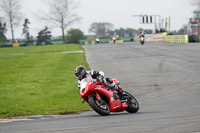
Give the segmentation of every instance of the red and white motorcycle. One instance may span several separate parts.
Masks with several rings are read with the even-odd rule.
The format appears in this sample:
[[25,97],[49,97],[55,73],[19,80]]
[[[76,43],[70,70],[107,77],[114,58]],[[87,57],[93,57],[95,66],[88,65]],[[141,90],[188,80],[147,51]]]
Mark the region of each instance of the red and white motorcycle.
[[144,39],[145,41],[144,36],[141,36],[140,38],[140,42],[142,46],[144,43]]
[[[129,93],[125,91],[124,90],[124,94],[122,98],[119,97],[118,92],[116,92],[113,90],[108,88],[101,80],[97,80],[96,82],[92,81],[90,77],[89,79],[86,78],[81,81],[82,82],[81,84],[80,93],[82,101],[86,101],[91,107],[91,108],[99,114],[103,116],[109,115],[111,111],[112,112],[120,112],[125,110],[130,113],[136,113],[139,109],[139,104],[137,100]],[[116,84],[118,84],[120,83],[116,80],[118,79],[112,79]]]

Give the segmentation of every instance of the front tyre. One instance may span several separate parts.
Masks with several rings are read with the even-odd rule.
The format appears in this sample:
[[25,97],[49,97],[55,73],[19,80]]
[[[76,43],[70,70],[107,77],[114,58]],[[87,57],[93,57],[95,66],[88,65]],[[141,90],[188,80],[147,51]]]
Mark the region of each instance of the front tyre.
[[130,97],[130,98],[127,103],[128,105],[128,107],[126,109],[127,112],[132,113],[136,113],[139,109],[139,104],[137,100],[136,100],[134,96],[133,96],[129,93],[125,91],[125,95]]
[[89,97],[88,102],[90,106],[91,106],[93,110],[97,112],[99,114],[103,116],[106,116],[110,114],[110,109],[108,104],[102,99],[101,98],[101,102],[96,99],[96,98],[92,96],[93,97]]

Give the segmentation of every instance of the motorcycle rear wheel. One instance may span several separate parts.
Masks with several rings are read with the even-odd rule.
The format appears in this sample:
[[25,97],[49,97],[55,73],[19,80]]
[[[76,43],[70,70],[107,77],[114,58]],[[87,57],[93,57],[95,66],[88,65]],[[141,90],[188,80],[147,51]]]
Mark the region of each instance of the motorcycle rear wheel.
[[144,43],[144,42],[140,42],[142,46]]
[[103,116],[106,116],[110,114],[110,108],[108,104],[107,104],[102,98],[100,103],[96,98],[92,96],[92,98],[91,96],[88,100],[89,104],[92,108],[94,111]]
[[131,100],[128,100],[127,105],[128,103],[128,107],[126,109],[127,112],[132,113],[136,113],[139,109],[139,104],[137,100],[136,100],[134,96],[133,96],[129,93],[125,91],[125,95],[129,96],[130,98],[131,96]]

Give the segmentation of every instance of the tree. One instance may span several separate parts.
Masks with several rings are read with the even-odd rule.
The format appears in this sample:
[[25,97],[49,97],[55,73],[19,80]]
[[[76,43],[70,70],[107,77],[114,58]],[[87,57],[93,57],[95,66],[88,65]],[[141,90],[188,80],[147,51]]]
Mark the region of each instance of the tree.
[[52,32],[48,31],[48,27],[46,26],[44,29],[39,32],[37,37],[38,41],[37,39],[37,44],[35,45],[42,45],[43,43],[43,41],[45,45],[52,44],[51,41],[51,33]]
[[120,29],[116,29],[115,31],[116,35],[118,35],[120,37],[125,37],[125,29],[121,28]]
[[20,1],[18,0],[0,0],[0,10],[4,13],[4,17],[8,23],[9,23],[12,35],[12,39],[13,43],[15,39],[14,36],[14,32],[15,28],[17,28],[20,22],[21,18],[22,14],[21,16],[20,9]]
[[138,34],[143,31],[145,30],[143,28],[139,28],[138,30]]
[[26,39],[26,44],[29,45],[33,44],[33,36],[31,36],[28,30],[29,30],[28,24],[30,24],[29,20],[26,18],[23,25],[24,28],[23,29],[22,35],[25,35]]
[[48,13],[42,12],[42,17],[40,14],[40,18],[55,25],[57,27],[61,28],[63,41],[64,45],[66,43],[65,38],[65,29],[69,26],[80,20],[80,16],[79,18],[76,12],[76,8],[79,6],[75,3],[75,0],[47,0],[46,3],[48,5],[49,11]]
[[72,29],[70,30],[69,30],[66,37],[67,43],[80,43],[80,38],[81,40],[84,36],[83,32],[81,30],[77,29]]
[[180,35],[184,35],[185,33],[184,32],[184,28],[182,28],[178,30],[177,34]]
[[150,29],[145,29],[145,33],[148,34],[152,34],[154,32]]
[[127,28],[126,31],[126,35],[127,33],[128,37],[134,37],[135,35],[136,33],[137,35],[137,30],[131,28]]
[[185,35],[184,28],[182,28],[177,31],[175,30],[170,32],[174,35]]
[[93,40],[94,42],[96,37],[94,35],[91,35],[87,36],[86,42],[87,41],[90,45]]
[[101,22],[103,23],[99,22],[101,23],[95,22],[93,23],[92,23],[90,27],[89,32],[91,32],[95,33],[95,35],[99,38],[104,37],[102,36],[106,36],[106,34],[110,33],[111,29],[112,31],[114,26],[113,25],[113,24],[106,22]]
[[7,38],[6,38],[5,34],[7,30],[6,25],[6,23],[2,23],[0,20],[0,42],[7,42]]
[[137,30],[129,28],[125,29],[121,28],[119,29],[115,29],[116,36],[117,34],[118,36],[123,38],[124,37],[134,37],[135,35],[136,33],[137,35]]

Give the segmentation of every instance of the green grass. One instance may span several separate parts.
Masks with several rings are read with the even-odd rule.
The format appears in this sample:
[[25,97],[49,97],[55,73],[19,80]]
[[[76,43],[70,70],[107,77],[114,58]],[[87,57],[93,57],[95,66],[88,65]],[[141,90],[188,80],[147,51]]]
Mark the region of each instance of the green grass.
[[23,53],[31,54],[32,53],[49,53],[56,52],[71,51],[79,51],[84,49],[78,45],[69,44],[67,45],[61,44],[63,45],[53,45],[37,46],[22,47],[18,47],[12,48],[14,47],[4,48],[0,48],[0,54],[8,54]]
[[85,57],[85,53],[55,53],[45,54],[46,52],[50,52],[78,50],[84,50],[80,45],[52,45],[50,46],[29,47],[11,48],[4,48],[0,49],[0,53],[30,53],[25,55],[0,55],[0,117],[2,118],[14,116],[44,114],[42,115],[57,114],[63,114],[73,112],[77,112],[83,110],[90,110],[89,104],[81,104],[79,90],[77,86],[77,80],[74,74],[74,69],[81,64],[88,68]]

